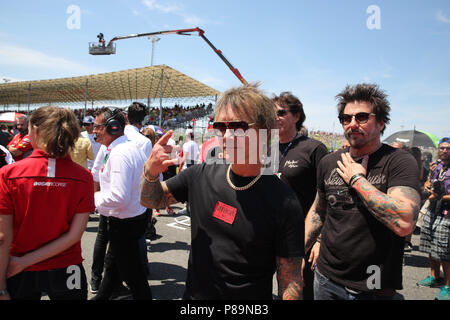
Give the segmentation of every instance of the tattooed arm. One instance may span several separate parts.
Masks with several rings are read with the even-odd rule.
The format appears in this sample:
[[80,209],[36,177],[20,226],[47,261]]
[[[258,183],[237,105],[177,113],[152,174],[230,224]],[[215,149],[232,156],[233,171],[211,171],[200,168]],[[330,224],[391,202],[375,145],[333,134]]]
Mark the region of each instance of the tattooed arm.
[[[338,168],[337,171],[346,183],[356,190],[362,200],[373,215],[396,234],[403,237],[409,235],[413,230],[418,217],[420,206],[420,196],[416,190],[410,187],[400,186],[389,188],[386,194],[377,189],[365,178],[368,160],[368,156],[365,156],[361,164],[354,161],[349,153],[344,153],[340,156],[342,161],[337,161]],[[355,174],[360,174],[364,176],[359,178],[351,185],[351,179]]]
[[169,191],[165,183],[159,181],[159,177],[160,173],[166,170],[168,166],[176,164],[177,159],[170,159],[170,154],[173,150],[172,146],[167,145],[168,140],[172,135],[174,131],[170,130],[154,145],[150,156],[147,160],[144,166],[144,169],[140,184],[140,204],[148,208],[155,208],[155,209],[167,207],[170,205],[178,202]]
[[325,220],[326,208],[327,204],[326,202],[325,195],[320,191],[316,192],[316,197],[306,217],[305,222],[305,252],[308,252],[314,244],[321,233],[322,228]]
[[282,300],[301,300],[303,299],[302,262],[302,258],[300,257],[286,258],[278,257],[276,258],[277,270],[278,294]]
[[416,190],[410,187],[402,186],[398,186],[389,188],[386,194],[377,189],[364,178],[360,178],[354,183],[353,187],[357,192],[372,214],[380,221],[399,236],[407,236],[412,232],[417,221],[418,215],[420,208],[420,196]]
[[169,206],[178,202],[173,196],[168,189],[165,183],[158,180],[154,182],[151,182],[145,178],[143,173],[143,176],[141,177],[140,188],[141,191],[140,196],[140,201],[141,205],[150,208],[155,209],[164,208]]

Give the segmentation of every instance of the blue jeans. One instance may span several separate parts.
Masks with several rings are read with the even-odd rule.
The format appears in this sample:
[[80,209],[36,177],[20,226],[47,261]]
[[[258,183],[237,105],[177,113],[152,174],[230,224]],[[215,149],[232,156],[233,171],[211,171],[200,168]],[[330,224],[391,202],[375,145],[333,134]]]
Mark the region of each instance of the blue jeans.
[[314,278],[314,300],[404,300],[403,296],[397,293],[393,296],[383,296],[377,295],[372,292],[360,292],[354,291],[343,286],[331,280],[319,272],[316,267]]

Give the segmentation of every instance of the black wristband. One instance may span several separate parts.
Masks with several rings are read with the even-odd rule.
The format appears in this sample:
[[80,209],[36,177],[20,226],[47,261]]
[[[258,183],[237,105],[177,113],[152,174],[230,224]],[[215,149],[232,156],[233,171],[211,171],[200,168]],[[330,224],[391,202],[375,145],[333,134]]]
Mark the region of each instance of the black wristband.
[[354,184],[359,178],[364,177],[365,177],[364,174],[360,173],[353,175],[350,180],[349,183],[349,184],[352,188]]

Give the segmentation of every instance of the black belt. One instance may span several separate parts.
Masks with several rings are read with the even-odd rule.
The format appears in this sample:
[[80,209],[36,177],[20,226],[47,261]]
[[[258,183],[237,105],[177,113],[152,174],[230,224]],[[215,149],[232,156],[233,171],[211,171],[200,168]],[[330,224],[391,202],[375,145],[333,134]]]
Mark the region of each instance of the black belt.
[[121,221],[127,222],[130,221],[134,221],[146,219],[148,217],[148,213],[146,210],[145,212],[137,216],[129,218],[122,218],[124,219],[113,217],[114,216],[109,216],[108,219],[114,221],[120,222]]

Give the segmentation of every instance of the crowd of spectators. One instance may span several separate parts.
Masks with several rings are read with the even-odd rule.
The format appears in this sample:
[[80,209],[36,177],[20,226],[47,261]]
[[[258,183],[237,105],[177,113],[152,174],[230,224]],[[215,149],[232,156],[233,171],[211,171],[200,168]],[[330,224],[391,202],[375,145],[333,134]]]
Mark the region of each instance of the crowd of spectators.
[[321,142],[331,151],[341,148],[342,144],[345,139],[344,135],[339,133],[335,133],[318,130],[314,130],[309,132],[308,137],[315,139]]

